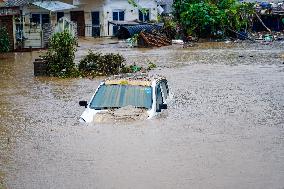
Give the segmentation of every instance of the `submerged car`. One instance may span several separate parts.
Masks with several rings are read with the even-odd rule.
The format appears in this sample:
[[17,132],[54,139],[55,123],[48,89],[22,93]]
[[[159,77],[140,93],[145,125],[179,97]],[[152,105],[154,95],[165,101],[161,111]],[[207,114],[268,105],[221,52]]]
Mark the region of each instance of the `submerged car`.
[[162,109],[167,109],[167,105],[169,94],[169,89],[167,81],[165,77],[159,76],[150,76],[142,74],[140,75],[129,74],[127,75],[120,75],[111,77],[101,82],[88,104],[88,101],[80,101],[79,104],[80,106],[84,106],[86,109],[80,117],[80,122],[103,122],[111,120],[124,119],[134,119],[142,117],[148,119],[154,117],[157,113],[162,111]]

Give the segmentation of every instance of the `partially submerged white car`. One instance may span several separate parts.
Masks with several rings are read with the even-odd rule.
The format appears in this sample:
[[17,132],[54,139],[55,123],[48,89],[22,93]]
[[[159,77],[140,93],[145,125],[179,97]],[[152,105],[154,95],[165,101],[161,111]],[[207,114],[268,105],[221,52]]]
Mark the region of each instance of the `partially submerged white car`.
[[143,118],[149,119],[157,115],[157,113],[162,111],[162,109],[167,109],[167,106],[169,94],[169,89],[167,81],[165,77],[159,76],[150,76],[143,74],[138,75],[136,74],[129,74],[125,75],[120,75],[111,77],[101,82],[88,104],[88,101],[80,101],[79,104],[80,106],[84,106],[86,109],[80,117],[79,121],[88,123],[95,122],[105,122],[110,120],[125,119],[134,119],[142,115]]

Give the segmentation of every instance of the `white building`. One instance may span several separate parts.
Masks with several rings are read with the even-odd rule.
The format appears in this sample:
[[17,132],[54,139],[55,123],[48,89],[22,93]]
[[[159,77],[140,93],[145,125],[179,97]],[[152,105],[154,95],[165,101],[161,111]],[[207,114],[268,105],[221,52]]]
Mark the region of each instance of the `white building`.
[[[65,17],[77,24],[77,32],[79,36],[113,36],[117,30],[119,25],[133,25],[139,22],[156,21],[158,12],[157,9],[157,2],[154,0],[138,0],[136,8],[126,0],[44,0],[6,0],[0,7],[0,25],[3,25],[7,27],[10,35],[10,40],[13,45],[10,49],[18,49],[19,44],[23,48],[41,48],[46,47],[47,42],[50,35],[46,30],[51,31],[61,17]],[[45,25],[49,25],[50,26],[46,29]],[[141,11],[142,8],[145,11]]]
[[157,21],[157,2],[154,0],[140,0],[137,3],[140,8],[147,10],[146,14],[142,13],[139,8],[132,6],[134,5],[129,4],[127,0],[62,0],[63,2],[75,5],[77,8],[70,11],[57,12],[57,18],[64,15],[64,16],[77,23],[78,27],[78,34],[81,36],[113,36],[117,28],[117,27],[109,23],[122,23],[126,24],[136,20],[144,22],[145,21]]

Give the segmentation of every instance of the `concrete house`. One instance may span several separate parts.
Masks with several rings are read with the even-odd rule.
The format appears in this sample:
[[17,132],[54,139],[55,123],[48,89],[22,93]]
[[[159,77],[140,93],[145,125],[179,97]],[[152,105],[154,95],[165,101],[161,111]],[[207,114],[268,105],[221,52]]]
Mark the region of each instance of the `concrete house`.
[[14,50],[30,48],[41,48],[45,47],[48,41],[49,36],[51,35],[53,26],[56,24],[56,11],[69,10],[76,7],[72,5],[66,4],[59,1],[43,1],[21,0],[1,0],[0,5],[0,27],[5,27],[8,31],[11,46],[10,50]]
[[[137,3],[138,7],[134,7],[133,5],[129,4],[127,0],[60,0],[61,3],[65,3],[62,10],[54,8],[55,9],[51,11],[50,5],[53,1],[34,2],[24,8],[24,12],[26,13],[26,20],[36,21],[41,24],[50,23],[54,26],[60,18],[64,17],[72,21],[77,24],[77,32],[78,36],[94,37],[97,36],[114,36],[118,29],[119,25],[135,25],[141,22],[156,21],[158,13],[157,6],[157,2],[154,0],[139,0]],[[140,10],[142,7],[146,12]],[[52,5],[54,7],[57,5]],[[27,18],[30,17],[31,19]],[[139,22],[132,22],[137,21]]]
[[[43,48],[47,45],[48,39],[57,23],[60,18],[64,17],[72,21],[76,24],[77,32],[78,36],[86,36],[90,37],[101,36],[114,36],[121,25],[135,25],[141,22],[156,21],[158,13],[157,6],[157,2],[154,0],[138,0],[137,3],[138,7],[129,4],[127,0],[47,0],[0,0],[0,26],[4,25],[8,30],[12,44],[11,49],[16,49],[20,46],[23,48]],[[142,8],[147,11],[141,11]]]
[[16,22],[20,16],[21,15],[20,8],[20,2],[16,1],[10,2],[2,0],[0,0],[0,27],[4,27],[6,28],[9,35],[10,45],[10,49],[13,50],[15,49],[16,33]]
[[[129,4],[127,0],[62,0],[63,2],[75,5],[77,8],[71,11],[67,11],[60,13],[72,21],[77,23],[78,27],[78,36],[113,36],[117,31],[118,25],[123,24],[136,24],[132,21],[148,22],[147,21],[157,20],[158,11],[157,10],[157,2],[154,0],[137,0],[138,8]],[[140,11],[139,7],[147,10],[147,13]]]

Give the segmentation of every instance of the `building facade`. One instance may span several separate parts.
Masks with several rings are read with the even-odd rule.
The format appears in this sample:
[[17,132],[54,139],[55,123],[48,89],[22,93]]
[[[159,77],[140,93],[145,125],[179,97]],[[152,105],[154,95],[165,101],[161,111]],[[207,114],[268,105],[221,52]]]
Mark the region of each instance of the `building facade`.
[[24,0],[2,0],[0,7],[0,26],[5,26],[8,30],[12,44],[11,49],[17,49],[18,44],[19,45],[24,48],[45,48],[49,35],[46,33],[52,31],[60,18],[64,17],[77,24],[77,35],[90,37],[101,36],[114,36],[118,29],[117,23],[122,23],[127,24],[134,21],[141,22],[156,21],[158,13],[157,8],[157,2],[154,0],[139,0],[137,8],[127,2],[127,0],[62,0],[58,1]]
[[113,36],[117,30],[115,26],[109,24],[109,22],[116,21],[123,21],[127,22],[136,20],[143,22],[152,21],[156,21],[158,15],[157,6],[157,2],[154,0],[139,0],[138,5],[147,11],[147,13],[144,13],[139,10],[140,9],[129,4],[127,0],[62,0],[67,3],[71,3],[79,8],[77,8],[60,14],[64,14],[64,16],[77,23],[78,27],[78,34],[82,36]]
[[172,13],[173,11],[173,6],[172,8],[173,4],[173,0],[157,0],[158,7],[159,5],[162,9],[161,10],[161,14],[165,14],[167,15]]

